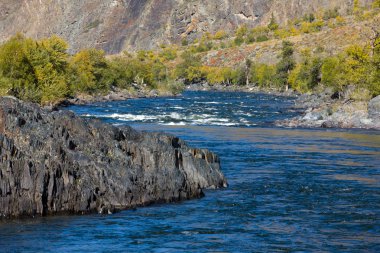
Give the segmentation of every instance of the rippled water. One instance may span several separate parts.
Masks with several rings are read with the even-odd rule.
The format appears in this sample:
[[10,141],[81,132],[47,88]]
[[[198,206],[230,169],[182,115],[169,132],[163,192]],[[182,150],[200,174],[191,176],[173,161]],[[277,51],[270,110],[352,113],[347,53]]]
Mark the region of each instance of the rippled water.
[[0,252],[85,252],[273,252],[380,252],[380,136],[378,132],[358,130],[291,129],[277,128],[272,125],[275,120],[298,114],[291,107],[293,99],[272,96],[237,93],[190,92],[179,98],[142,99],[69,108],[82,115],[94,116],[115,124],[133,123],[134,127],[148,131],[164,131],[180,136],[192,145],[210,149],[221,156],[223,168],[230,185],[228,189],[207,192],[205,198],[169,205],[159,205],[131,210],[108,216],[53,217],[0,223]]

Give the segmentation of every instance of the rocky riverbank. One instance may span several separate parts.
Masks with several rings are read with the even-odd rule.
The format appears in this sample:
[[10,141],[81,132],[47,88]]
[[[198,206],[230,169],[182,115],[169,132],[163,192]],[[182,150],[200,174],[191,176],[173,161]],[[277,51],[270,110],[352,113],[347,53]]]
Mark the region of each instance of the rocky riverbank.
[[295,106],[298,108],[304,108],[305,112],[300,116],[282,121],[277,122],[277,126],[294,127],[311,127],[316,128],[320,127],[325,128],[351,128],[376,129],[380,130],[380,96],[376,97],[369,101],[361,100],[355,100],[346,95],[339,99],[335,97],[331,91],[327,90],[321,93],[309,95],[304,94],[298,97]]
[[206,82],[202,82],[200,83],[195,83],[185,86],[186,90],[191,91],[211,91],[232,92],[244,92],[261,93],[272,94],[282,96],[295,96],[298,94],[297,93],[290,89],[287,91],[281,91],[277,89],[273,88],[262,88],[255,85],[219,85],[217,84],[211,85]]
[[118,101],[130,99],[143,98],[147,98],[163,96],[175,96],[176,94],[168,90],[161,90],[142,88],[137,85],[129,89],[122,89],[114,87],[106,94],[96,94],[92,95],[88,94],[79,94],[72,98],[67,99],[59,103],[58,106],[77,105],[83,105],[92,103],[103,102]]
[[200,197],[204,194],[201,189],[225,187],[227,183],[220,169],[220,164],[218,156],[206,150],[190,148],[181,140],[173,136],[151,133],[143,133],[128,127],[119,128],[94,120],[88,120],[75,116],[72,112],[41,109],[37,104],[25,103],[10,97],[2,97],[0,103],[0,217],[13,217],[60,214],[60,213],[81,214],[94,212],[109,213],[119,210],[155,203],[170,202]]

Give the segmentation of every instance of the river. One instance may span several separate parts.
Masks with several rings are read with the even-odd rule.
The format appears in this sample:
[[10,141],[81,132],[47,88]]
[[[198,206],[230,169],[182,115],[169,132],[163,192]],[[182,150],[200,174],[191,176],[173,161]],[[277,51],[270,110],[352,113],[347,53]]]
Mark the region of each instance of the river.
[[380,252],[380,132],[365,130],[310,129],[291,129],[275,127],[274,121],[299,115],[300,111],[293,108],[294,98],[260,94],[219,92],[185,92],[182,97],[141,99],[69,107],[76,113],[85,117],[93,117],[118,125],[129,124],[138,129],[146,131],[162,131],[179,136],[193,146],[208,148],[221,156],[222,168],[229,182],[229,188],[221,190],[206,190],[204,198],[172,204],[153,206],[120,212],[112,215],[62,216],[0,222],[0,252],[222,252]]

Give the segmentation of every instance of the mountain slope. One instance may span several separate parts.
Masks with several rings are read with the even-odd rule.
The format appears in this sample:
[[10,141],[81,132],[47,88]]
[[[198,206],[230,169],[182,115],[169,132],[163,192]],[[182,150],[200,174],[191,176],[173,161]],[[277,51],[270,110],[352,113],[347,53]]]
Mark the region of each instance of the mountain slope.
[[[352,0],[238,0],[231,1],[227,0],[190,0],[98,0],[61,0],[52,2],[51,0],[0,0],[0,41],[4,41],[17,32],[21,32],[31,37],[38,38],[56,34],[66,39],[72,47],[70,51],[76,51],[81,48],[95,47],[103,49],[108,53],[117,53],[125,49],[147,49],[154,48],[163,43],[179,42],[185,37],[192,39],[207,31],[214,32],[220,29],[231,31],[243,23],[247,24],[251,27],[268,23],[272,15],[281,23],[285,23],[291,19],[323,9],[339,8],[342,14],[352,7]],[[362,0],[362,4],[368,4],[371,0]]]

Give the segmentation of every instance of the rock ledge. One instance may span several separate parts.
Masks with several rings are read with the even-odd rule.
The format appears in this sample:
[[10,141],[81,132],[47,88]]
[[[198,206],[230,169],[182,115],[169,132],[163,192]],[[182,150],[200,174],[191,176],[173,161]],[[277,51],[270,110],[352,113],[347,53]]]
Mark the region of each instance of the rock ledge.
[[41,109],[38,105],[22,102],[12,97],[2,97],[0,103],[0,217],[14,217],[59,214],[59,213],[80,214],[95,212],[104,213],[111,213],[117,210],[132,208],[153,203],[164,203],[200,197],[204,194],[201,189],[226,187],[227,183],[220,169],[219,157],[207,150],[194,149],[189,147],[181,140],[173,136],[151,133],[143,133],[128,127],[119,128],[94,120],[86,120],[66,111],[52,111]]

